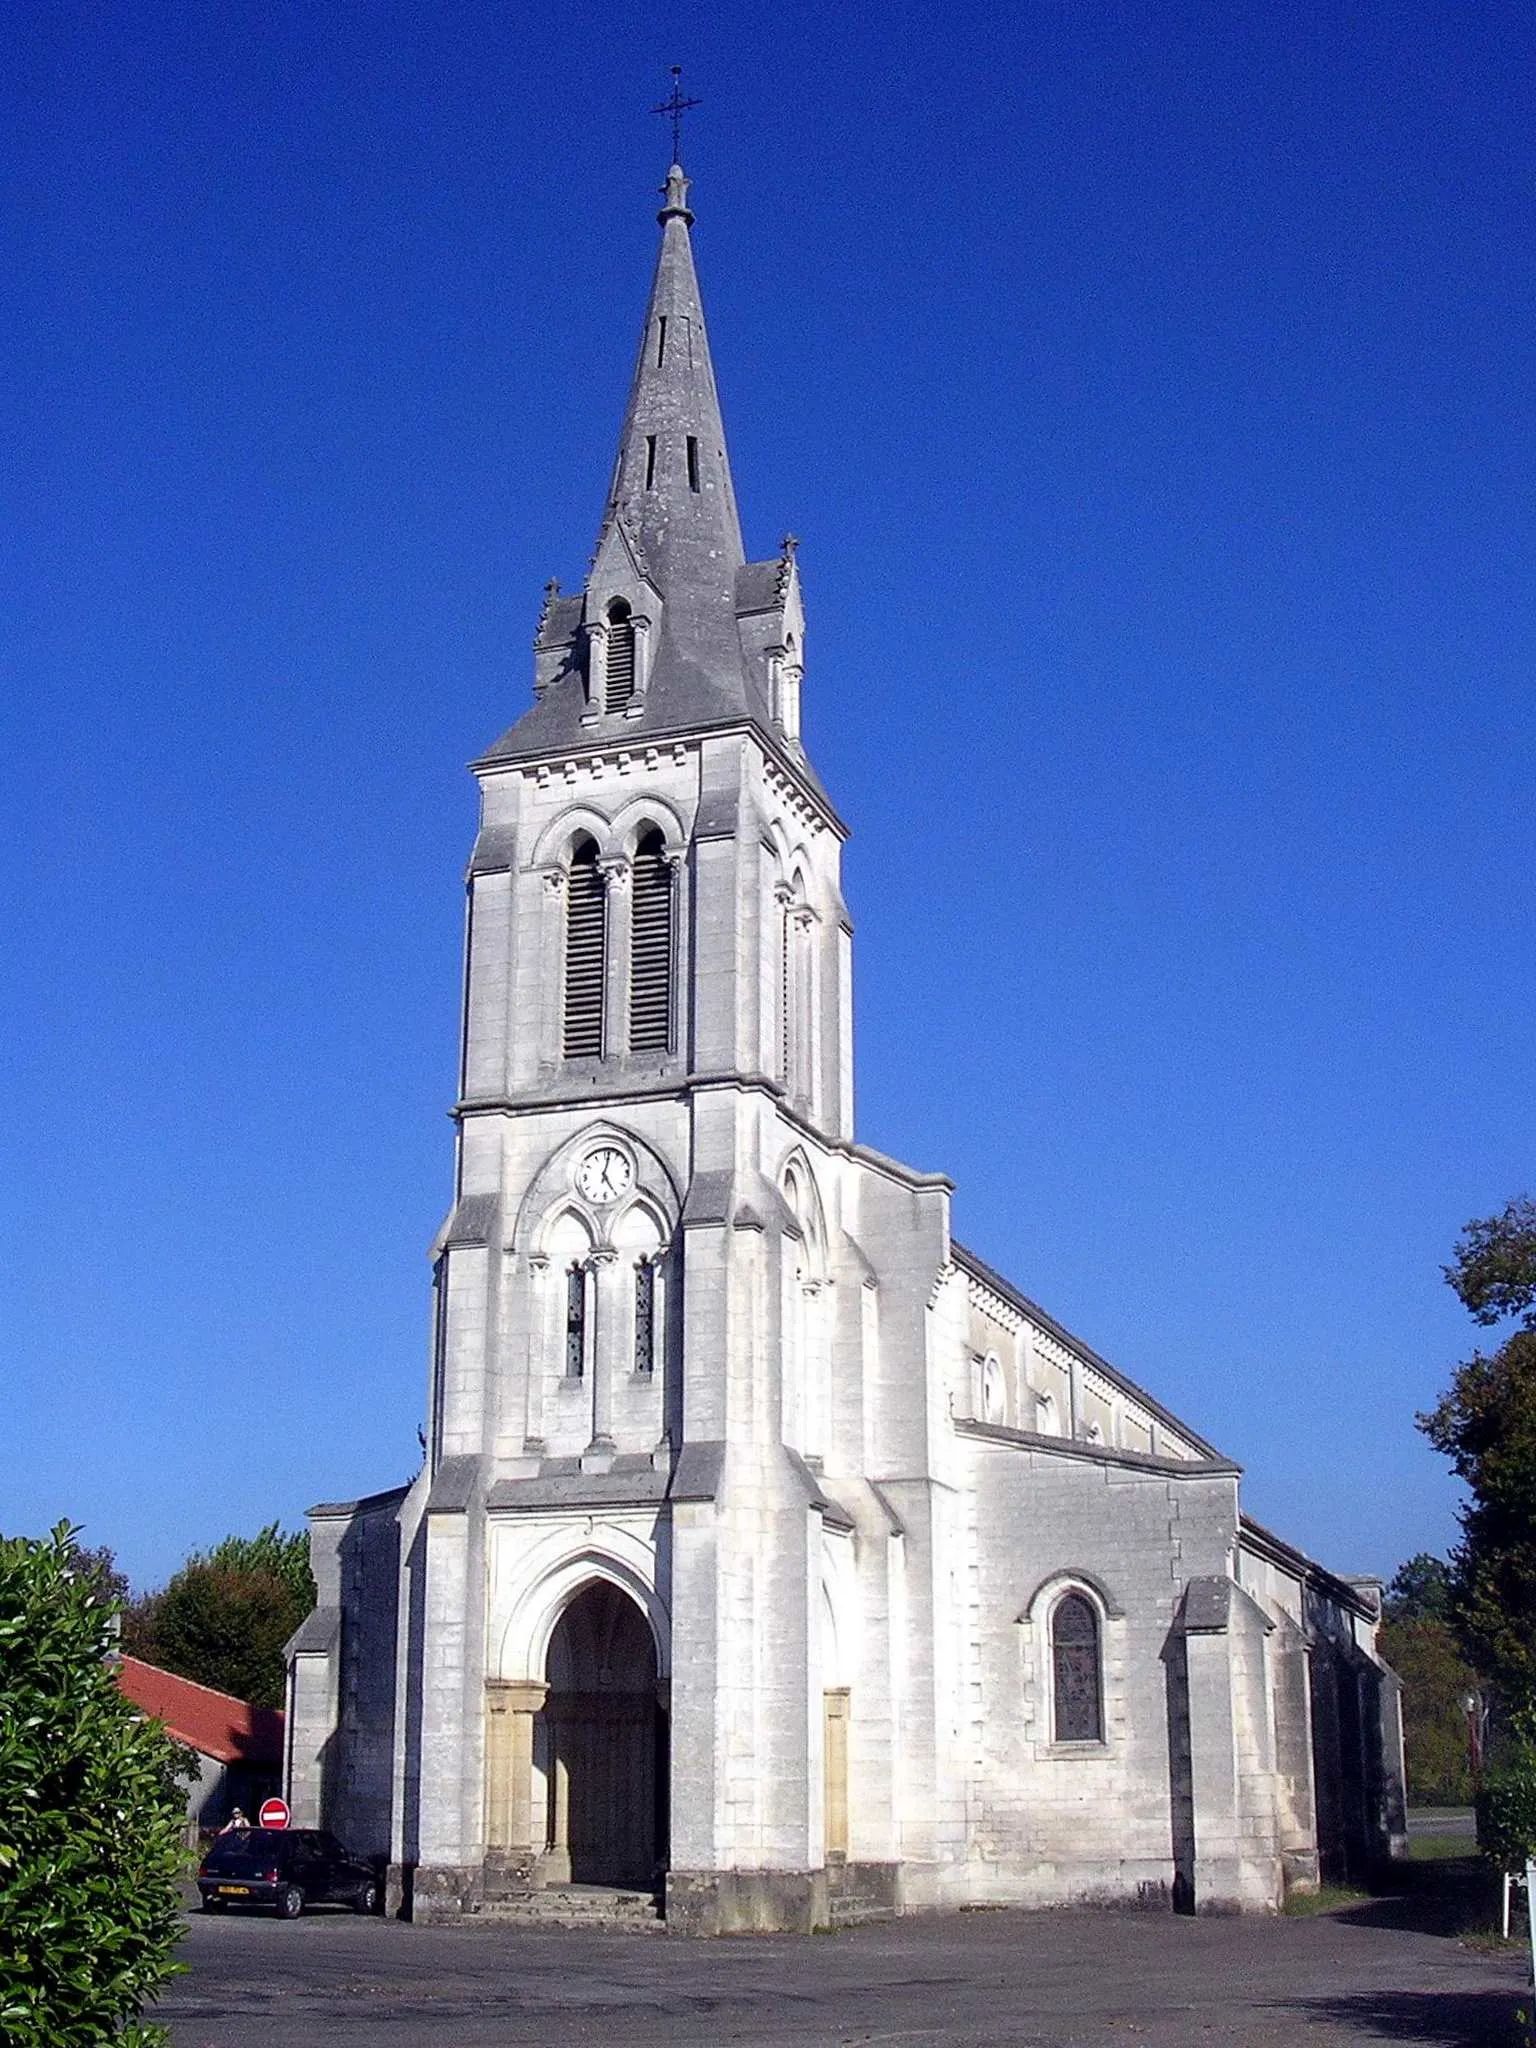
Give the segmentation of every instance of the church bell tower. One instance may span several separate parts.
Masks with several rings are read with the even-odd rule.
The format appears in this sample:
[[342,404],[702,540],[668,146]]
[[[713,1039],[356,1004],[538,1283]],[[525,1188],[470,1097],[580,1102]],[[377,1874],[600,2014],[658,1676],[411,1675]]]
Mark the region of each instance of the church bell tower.
[[857,1346],[867,1320],[857,1283],[837,1294],[838,1244],[812,1164],[852,1141],[851,932],[839,884],[843,828],[806,757],[799,724],[805,629],[794,540],[768,560],[746,560],[692,248],[688,179],[675,163],[664,186],[660,248],[597,547],[579,593],[548,586],[535,640],[532,707],[474,765],[483,807],[471,861],[456,1203],[438,1243],[428,1478],[411,1628],[422,1642],[417,1839],[400,1844],[421,1898],[473,1884],[666,1881],[672,1917],[710,1916],[723,1871],[755,1871],[774,1894],[823,1862],[822,1689],[815,1679],[820,1478],[838,1460],[829,1367],[839,1340]]

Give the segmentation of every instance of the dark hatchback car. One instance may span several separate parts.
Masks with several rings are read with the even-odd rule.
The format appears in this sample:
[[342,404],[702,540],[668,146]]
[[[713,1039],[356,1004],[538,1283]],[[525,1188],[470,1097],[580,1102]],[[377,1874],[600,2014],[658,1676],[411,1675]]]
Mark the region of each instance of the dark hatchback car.
[[381,1891],[377,1874],[370,1865],[350,1855],[332,1834],[316,1830],[248,1829],[222,1835],[215,1840],[199,1868],[197,1880],[204,1911],[217,1912],[231,1905],[273,1905],[281,1918],[296,1918],[308,1904],[333,1902],[346,1904],[359,1913],[377,1912]]

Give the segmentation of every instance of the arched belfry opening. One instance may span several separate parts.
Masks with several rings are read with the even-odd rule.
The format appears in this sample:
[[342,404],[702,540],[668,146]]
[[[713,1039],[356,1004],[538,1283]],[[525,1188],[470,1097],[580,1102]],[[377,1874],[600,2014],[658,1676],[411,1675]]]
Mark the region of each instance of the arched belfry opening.
[[547,1793],[546,1874],[549,1881],[632,1887],[659,1884],[667,1858],[667,1717],[661,1703],[656,1646],[649,1621],[632,1598],[606,1578],[588,1582],[566,1605],[551,1634],[546,1661],[547,1690],[536,1747]]

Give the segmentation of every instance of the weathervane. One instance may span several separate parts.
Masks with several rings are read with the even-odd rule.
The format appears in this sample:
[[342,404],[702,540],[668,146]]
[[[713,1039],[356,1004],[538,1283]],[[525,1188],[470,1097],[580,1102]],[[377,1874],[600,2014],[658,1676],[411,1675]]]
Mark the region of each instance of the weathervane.
[[681,66],[675,65],[670,68],[672,87],[670,98],[650,110],[659,115],[670,116],[672,127],[672,163],[681,163],[681,126],[684,113],[702,104],[699,99],[683,97],[680,83],[682,72]]

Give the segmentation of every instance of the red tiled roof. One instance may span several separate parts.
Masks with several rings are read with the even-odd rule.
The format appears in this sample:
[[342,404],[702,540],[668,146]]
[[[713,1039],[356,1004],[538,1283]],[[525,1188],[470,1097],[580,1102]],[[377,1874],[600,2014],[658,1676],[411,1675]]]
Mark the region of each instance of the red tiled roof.
[[122,1656],[116,1674],[120,1689],[135,1706],[163,1723],[169,1733],[201,1753],[222,1761],[276,1765],[282,1762],[284,1715],[279,1710],[254,1707],[232,1696],[195,1683],[129,1656]]

